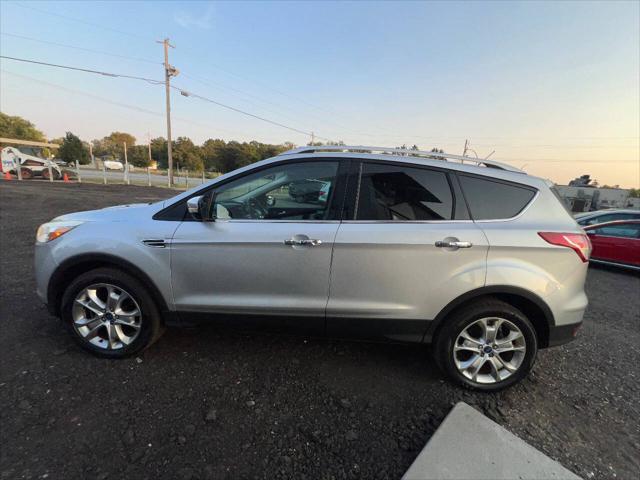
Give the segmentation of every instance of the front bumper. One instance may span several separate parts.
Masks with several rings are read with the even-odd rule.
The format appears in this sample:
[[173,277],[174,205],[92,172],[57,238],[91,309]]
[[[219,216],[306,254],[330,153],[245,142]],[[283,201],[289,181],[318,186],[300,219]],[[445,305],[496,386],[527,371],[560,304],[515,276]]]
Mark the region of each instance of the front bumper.
[[34,270],[36,282],[36,292],[39,298],[49,307],[48,302],[48,289],[50,280],[58,265],[53,258],[49,244],[36,244],[35,247],[34,266]]

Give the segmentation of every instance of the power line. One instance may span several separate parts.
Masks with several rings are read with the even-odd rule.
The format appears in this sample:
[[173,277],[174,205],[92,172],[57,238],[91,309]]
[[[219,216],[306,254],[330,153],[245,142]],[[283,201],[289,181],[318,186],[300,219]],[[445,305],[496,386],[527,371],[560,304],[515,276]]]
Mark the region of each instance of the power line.
[[99,28],[121,34],[126,35],[147,41],[150,39],[134,33],[105,26],[101,24],[90,22],[80,19],[45,10],[21,3],[14,4],[19,7],[29,9],[37,12],[46,14],[54,16],[61,18],[90,26]]
[[[176,86],[172,85],[171,88],[179,91],[182,96],[189,97],[193,97],[222,107],[251,117],[262,121],[268,123],[308,136],[313,134],[309,131],[305,131],[265,118],[225,104],[209,98],[186,90]],[[316,138],[320,138],[325,140],[329,139],[322,137],[316,136]]]
[[[109,104],[134,111],[163,118],[166,116],[163,112],[150,110],[133,105],[115,101],[107,98],[90,93],[84,91],[63,86],[26,75],[8,71],[0,68],[0,72],[31,81],[72,94],[79,95]],[[171,116],[174,120],[209,130],[212,126],[197,122],[178,116]],[[235,135],[240,135],[242,133],[222,128],[217,129]],[[43,99],[42,96],[37,98]]]
[[1,72],[26,79],[70,93],[81,95],[107,103],[125,108],[152,115],[164,117],[163,113],[154,111],[131,105],[118,102],[102,97],[86,92],[62,86],[29,76],[8,71],[4,69],[0,69]]
[[[181,73],[184,77],[195,81],[201,84],[211,87],[229,90],[247,98],[242,98],[240,100],[253,104],[255,107],[274,114],[283,116],[290,119],[295,119],[290,114],[282,112],[282,111],[264,107],[253,103],[251,99],[264,104],[286,109],[289,112],[294,114],[299,113],[290,108],[287,108],[280,104],[266,100],[260,97],[239,89],[232,87],[201,77],[197,77],[190,74]],[[322,123],[326,123],[324,119]]]
[[[45,44],[68,48],[120,58],[159,65],[163,63],[145,59],[126,56],[107,52],[60,43],[26,36],[4,32],[0,32],[1,35],[28,40]],[[262,99],[256,96],[233,87],[229,87],[222,84],[216,83],[209,80],[201,79],[192,75],[188,75],[184,74],[185,77],[190,78],[206,85],[212,86],[215,85],[219,87],[228,89],[267,104],[278,106],[277,104]],[[30,63],[35,63],[52,66],[65,67],[58,65],[48,64],[41,62],[30,61]],[[266,110],[276,114],[281,114],[283,113],[265,108]],[[91,73],[100,73],[107,76],[107,72],[101,72],[91,71]],[[6,57],[10,59],[27,62],[27,60],[20,60],[16,58]],[[88,71],[85,69],[76,69],[82,71]],[[122,74],[117,76],[123,77]],[[259,108],[264,108],[256,105]],[[290,118],[290,116],[284,115]]]
[[[110,31],[148,41],[148,38],[134,33],[109,27],[99,24],[68,16],[27,5],[18,3],[17,6],[24,8],[30,9],[37,12],[54,16],[71,21],[76,22]],[[324,111],[332,115],[336,115],[336,113],[326,108],[319,106],[307,101],[257,81],[254,79],[250,79],[236,74],[216,65],[208,64],[211,66],[227,74],[243,80],[248,81],[261,86],[278,94],[292,99],[307,106]]]
[[0,55],[0,58],[12,60],[21,62],[53,67],[71,70],[97,74],[109,77],[116,77],[132,79],[145,81],[154,84],[163,84],[163,81],[141,77],[123,74],[118,74],[107,72],[63,65],[44,62],[8,56]]
[[45,44],[94,53],[130,60],[158,65],[162,64],[160,62],[152,61],[147,59],[134,57],[107,52],[71,45],[51,41],[39,39],[22,35],[15,34],[4,32],[0,32],[1,35],[37,42]]
[[[116,74],[108,72],[68,66],[7,56],[0,55],[0,58],[52,67],[97,74],[110,77],[117,77],[141,80],[158,85],[166,83],[158,80],[122,74]],[[217,105],[222,107],[283,128],[311,137],[311,132],[303,130],[280,123],[245,111],[203,96],[179,88],[172,85],[171,88],[178,90],[184,96],[191,96]],[[327,138],[316,136],[317,137],[328,141]]]
[[109,72],[95,70],[83,68],[50,63],[8,56],[0,55],[0,58],[2,58],[22,62],[65,69],[97,74],[110,77],[117,77],[141,80],[156,84],[164,83],[158,80],[123,74],[117,74]]

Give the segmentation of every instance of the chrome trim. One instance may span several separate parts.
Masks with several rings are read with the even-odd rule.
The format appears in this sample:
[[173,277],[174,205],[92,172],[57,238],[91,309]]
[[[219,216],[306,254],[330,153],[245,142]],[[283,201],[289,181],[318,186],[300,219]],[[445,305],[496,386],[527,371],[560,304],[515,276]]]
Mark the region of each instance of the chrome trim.
[[323,244],[322,240],[305,238],[306,239],[297,239],[293,238],[284,240],[284,245],[291,246],[317,246]]
[[344,220],[340,223],[349,224],[447,224],[474,223],[473,220]]
[[435,243],[435,247],[442,248],[456,248],[454,249],[463,248],[470,248],[473,246],[472,242],[464,241],[436,241]]
[[633,270],[638,271],[640,271],[640,266],[637,266],[628,264],[606,261],[607,260],[602,260],[590,258],[588,262],[594,262],[594,263],[607,265],[619,267]]
[[141,241],[143,244],[149,247],[158,248],[165,248],[168,242],[162,239],[146,239]]
[[338,220],[289,220],[267,219],[224,219],[216,218],[215,222],[236,223],[293,223],[316,224],[327,224],[342,223]]

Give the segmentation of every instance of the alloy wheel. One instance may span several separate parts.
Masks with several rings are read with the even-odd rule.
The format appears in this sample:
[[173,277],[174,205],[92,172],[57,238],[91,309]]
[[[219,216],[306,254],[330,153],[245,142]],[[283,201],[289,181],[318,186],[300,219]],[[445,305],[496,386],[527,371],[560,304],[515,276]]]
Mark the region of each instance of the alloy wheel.
[[523,332],[512,322],[500,317],[486,317],[475,321],[463,329],[456,339],[453,348],[454,363],[459,372],[469,380],[482,384],[490,384],[503,381],[515,373],[521,366],[526,354],[526,342]]
[[72,309],[72,317],[74,329],[82,339],[96,347],[106,350],[117,350],[125,347],[133,342],[139,335],[142,323],[142,311],[133,296],[120,287],[105,283],[97,283],[89,286],[80,291],[75,297]]

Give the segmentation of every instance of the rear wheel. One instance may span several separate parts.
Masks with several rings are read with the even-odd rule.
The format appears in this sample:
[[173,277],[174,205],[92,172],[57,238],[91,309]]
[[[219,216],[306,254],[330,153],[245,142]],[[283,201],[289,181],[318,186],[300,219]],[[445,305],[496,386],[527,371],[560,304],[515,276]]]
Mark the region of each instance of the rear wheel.
[[477,390],[496,391],[510,386],[524,378],[532,368],[537,354],[537,338],[533,327],[525,315],[513,306],[496,299],[487,299],[461,309],[449,317],[437,337],[434,351],[437,362],[443,371],[460,384]]
[[21,175],[22,179],[29,179],[33,178],[33,172],[32,170],[28,168],[22,167],[20,170]]
[[151,345],[161,334],[161,326],[160,315],[151,295],[138,280],[119,270],[108,268],[101,268],[84,273],[74,280],[65,291],[62,302],[62,318],[68,330],[76,342],[83,348],[98,356],[113,358],[121,358],[135,354]]

